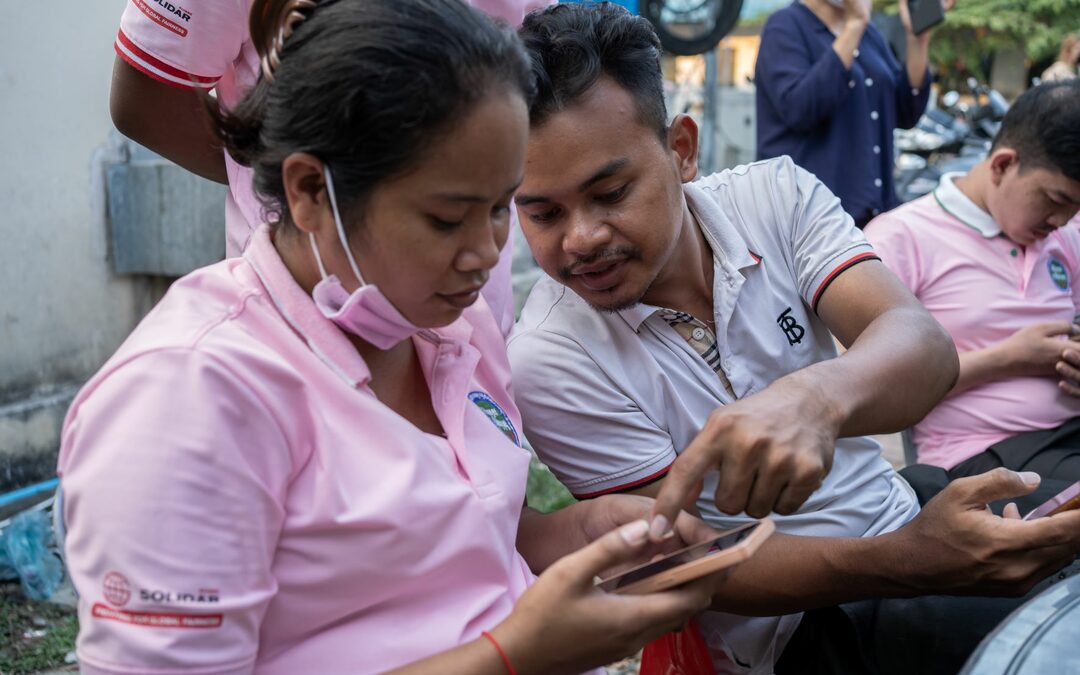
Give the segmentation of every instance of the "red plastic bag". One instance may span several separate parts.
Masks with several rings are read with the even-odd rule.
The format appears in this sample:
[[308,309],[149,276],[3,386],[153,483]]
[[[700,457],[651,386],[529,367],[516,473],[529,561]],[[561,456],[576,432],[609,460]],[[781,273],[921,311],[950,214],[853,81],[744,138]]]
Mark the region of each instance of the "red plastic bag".
[[667,634],[647,644],[643,650],[639,675],[716,675],[710,654],[696,620],[691,620],[683,630]]

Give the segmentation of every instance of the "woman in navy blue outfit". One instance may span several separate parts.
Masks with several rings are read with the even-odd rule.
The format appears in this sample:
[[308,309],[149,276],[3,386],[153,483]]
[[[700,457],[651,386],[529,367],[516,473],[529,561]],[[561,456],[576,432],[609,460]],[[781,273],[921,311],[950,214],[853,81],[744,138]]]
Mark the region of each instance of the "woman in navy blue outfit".
[[907,0],[900,0],[900,15],[907,37],[906,65],[898,62],[881,33],[870,22],[870,0],[801,0],[771,15],[764,28],[756,69],[757,147],[759,160],[789,154],[798,165],[816,174],[841,200],[843,206],[861,228],[876,215],[897,206],[893,177],[893,129],[913,127],[923,112],[929,98],[928,31],[916,36],[912,30]]

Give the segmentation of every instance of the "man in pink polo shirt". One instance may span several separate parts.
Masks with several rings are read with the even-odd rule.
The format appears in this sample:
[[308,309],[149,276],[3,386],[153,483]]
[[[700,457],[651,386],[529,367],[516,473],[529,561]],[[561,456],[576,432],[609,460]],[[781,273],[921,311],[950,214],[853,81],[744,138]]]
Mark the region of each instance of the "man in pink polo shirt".
[[952,477],[981,473],[1001,465],[1070,481],[1080,480],[1080,345],[1075,345],[1080,329],[1075,323],[1080,303],[1080,230],[1065,226],[1080,208],[1080,81],[1037,86],[1019,98],[1007,116],[989,157],[967,174],[946,174],[936,192],[875,219],[864,231],[881,257],[952,336],[960,355],[960,378],[951,393],[913,430],[920,462],[949,469]]
[[[214,137],[200,92],[214,91],[223,107],[230,110],[259,79],[260,60],[250,40],[248,23],[251,0],[188,0],[181,6],[161,0],[130,0],[123,14],[114,47],[117,57],[114,69],[110,105],[113,122],[124,135],[204,178],[230,185],[226,198],[226,256],[234,257],[246,249],[257,226],[269,220],[253,189],[251,169],[238,164]],[[509,279],[513,245],[507,245],[483,292],[506,334],[513,322],[513,298]],[[511,25],[517,25],[528,11],[549,4],[554,0],[466,0],[473,6]]]

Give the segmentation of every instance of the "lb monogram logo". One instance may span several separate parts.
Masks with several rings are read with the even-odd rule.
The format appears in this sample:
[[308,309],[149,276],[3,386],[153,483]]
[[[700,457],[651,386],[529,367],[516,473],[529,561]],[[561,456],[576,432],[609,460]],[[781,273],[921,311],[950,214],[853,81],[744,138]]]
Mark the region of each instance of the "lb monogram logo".
[[793,316],[790,315],[792,308],[788,307],[781,313],[777,319],[777,323],[785,335],[790,345],[793,346],[801,343],[802,339],[805,335],[805,328],[800,325]]

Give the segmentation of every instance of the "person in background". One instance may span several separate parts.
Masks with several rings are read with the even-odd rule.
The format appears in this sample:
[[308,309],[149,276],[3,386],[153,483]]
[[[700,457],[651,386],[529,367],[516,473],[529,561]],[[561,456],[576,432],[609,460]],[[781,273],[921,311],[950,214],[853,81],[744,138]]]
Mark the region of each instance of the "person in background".
[[[128,1],[114,45],[116,53],[110,96],[110,110],[114,125],[125,136],[198,175],[229,186],[225,203],[226,257],[238,256],[247,246],[257,226],[266,221],[266,214],[252,187],[253,172],[230,157],[215,136],[200,94],[212,90],[223,107],[230,110],[256,82],[260,71],[260,60],[249,34],[249,9],[254,0],[186,0],[183,5],[139,0]],[[506,334],[513,322],[513,301],[510,283],[512,245],[507,246],[483,293]],[[527,12],[554,0],[464,0],[492,16],[516,27]]]
[[917,36],[912,32],[907,0],[900,0],[899,9],[907,40],[907,63],[899,64],[881,33],[870,22],[871,0],[799,0],[771,15],[763,30],[756,69],[757,159],[790,156],[796,164],[816,175],[838,198],[860,228],[876,215],[897,206],[893,176],[893,129],[913,127],[928,103],[931,79],[928,67],[929,30]]
[[1080,211],[1080,79],[1036,86],[1019,97],[1006,116],[988,157],[966,174],[946,174],[935,192],[874,219],[865,234],[885,263],[952,336],[960,355],[960,377],[950,394],[913,428],[919,462],[946,468],[952,478],[977,474],[1001,466],[1067,482],[1080,481],[1080,347],[1074,339],[1080,338],[1080,230],[1065,225]]
[[1050,82],[1078,78],[1077,66],[1080,61],[1080,35],[1073,33],[1065,36],[1057,60],[1042,73],[1041,78],[1042,82]]
[[[523,508],[529,453],[520,446],[520,417],[512,399],[504,338],[479,291],[505,242],[513,193],[522,179],[532,82],[522,46],[514,34],[458,0],[264,0],[253,4],[252,41],[260,56],[263,77],[231,111],[219,113],[216,125],[230,154],[253,171],[258,194],[276,204],[280,220],[259,227],[243,256],[203,268],[179,280],[74,400],[64,426],[58,469],[65,495],[66,559],[79,599],[78,657],[82,673],[459,674],[571,675],[625,656],[705,608],[722,579],[708,579],[675,590],[635,597],[603,593],[594,586],[595,575],[647,552],[649,499],[625,496],[543,515]],[[676,543],[698,542],[714,531],[684,513]]]

